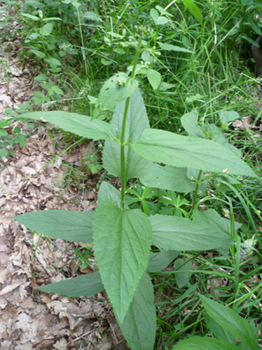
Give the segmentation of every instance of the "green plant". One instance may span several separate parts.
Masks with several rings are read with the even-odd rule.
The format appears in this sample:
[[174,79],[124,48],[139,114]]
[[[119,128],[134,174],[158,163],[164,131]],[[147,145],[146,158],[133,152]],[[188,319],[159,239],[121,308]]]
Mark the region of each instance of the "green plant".
[[[2,0],[1,2],[0,15],[1,13],[0,22],[0,28],[3,28],[8,29],[3,32],[0,39],[13,37],[12,36],[10,29],[12,30],[12,25],[10,25],[10,22],[18,20],[16,19],[18,18],[14,15],[10,13],[12,9],[12,12],[16,11],[18,9],[19,5],[17,1],[7,0]],[[7,5],[5,6],[2,5]]]
[[5,129],[5,127],[9,126],[12,120],[13,119],[6,119],[8,120],[4,120],[0,121],[0,146],[1,146],[0,150],[0,154],[1,158],[3,156],[7,157],[10,153],[10,151],[6,150],[5,147],[9,146],[9,142],[7,141],[8,137],[8,133]]
[[84,181],[83,180],[86,175],[83,171],[81,171],[77,168],[75,168],[65,163],[63,163],[63,166],[67,168],[67,172],[66,170],[65,173],[61,181],[62,182],[61,187],[61,189],[65,189],[73,185],[74,186],[79,186],[80,183]]
[[[211,124],[202,128],[197,125],[198,112],[194,110],[182,117],[182,125],[190,136],[183,136],[167,131],[151,129],[149,123],[143,99],[139,90],[136,75],[141,73],[140,67],[137,63],[139,55],[144,49],[140,38],[136,43],[136,54],[132,67],[131,76],[120,72],[106,81],[98,96],[97,103],[115,111],[110,123],[78,114],[55,111],[51,112],[36,112],[25,114],[19,117],[37,120],[45,120],[58,126],[63,129],[87,138],[97,140],[104,139],[103,166],[111,175],[121,178],[121,192],[106,182],[102,182],[98,195],[98,204],[96,212],[46,211],[24,214],[14,219],[31,229],[52,237],[94,244],[94,255],[99,271],[95,273],[41,287],[42,291],[59,293],[74,297],[92,295],[106,289],[117,320],[123,333],[132,349],[153,350],[155,337],[156,321],[153,288],[148,272],[162,271],[181,251],[188,251],[216,249],[226,255],[235,240],[239,242],[236,232],[237,225],[232,217],[231,221],[224,219],[214,210],[201,211],[197,209],[207,198],[198,198],[199,189],[211,178],[220,177],[229,183],[235,179],[229,176],[235,175],[256,177],[255,173],[239,156],[239,151],[227,142],[218,128]],[[146,216],[140,209],[130,209],[125,198],[126,187],[129,180],[137,177],[146,186],[185,193],[192,192],[190,209],[186,211],[180,206],[189,204],[168,192],[172,204],[179,212],[180,216],[159,214]],[[153,87],[158,78],[158,72],[154,71],[149,78],[147,68],[145,74]],[[235,115],[220,112],[221,121],[234,119]],[[159,253],[150,254],[152,245],[158,248]],[[258,349],[256,340],[252,340],[251,349]],[[243,337],[242,341],[246,344],[247,338]],[[182,218],[181,213],[188,215]]]
[[37,16],[25,13],[20,13],[25,19],[37,22],[37,24],[34,28],[32,32],[26,37],[25,42],[27,49],[41,59],[43,59],[48,65],[50,70],[55,73],[59,72],[61,64],[60,60],[55,57],[53,57],[52,52],[55,48],[56,44],[56,39],[52,34],[56,21],[61,21],[60,17],[44,18],[43,10],[38,10]]
[[[221,296],[226,304],[236,299],[236,304],[251,298],[252,292],[246,293],[245,281],[261,270],[258,263],[259,253],[252,258],[253,269],[242,264],[241,253],[243,247],[236,232],[240,226],[235,220],[247,223],[241,227],[241,241],[245,242],[256,234],[255,244],[261,245],[256,225],[261,219],[259,195],[261,185],[258,178],[245,178],[241,175],[237,178],[227,175],[227,170],[239,155],[240,151],[229,146],[219,128],[211,123],[220,124],[233,144],[244,151],[246,160],[250,163],[250,136],[248,132],[242,144],[236,142],[236,134],[227,126],[240,115],[232,113],[232,106],[243,115],[258,114],[253,104],[256,99],[250,93],[251,81],[246,79],[249,73],[239,58],[238,46],[233,44],[243,38],[242,34],[252,37],[251,26],[243,16],[243,7],[249,6],[247,1],[239,1],[234,4],[220,1],[199,3],[203,16],[192,1],[174,2],[163,2],[161,8],[156,1],[144,2],[105,1],[99,9],[97,3],[67,0],[53,3],[47,0],[27,3],[24,11],[39,18],[38,8],[43,11],[43,18],[59,17],[63,20],[53,22],[54,26],[45,43],[31,40],[28,44],[45,53],[43,45],[54,42],[54,46],[45,46],[47,57],[62,58],[68,65],[69,74],[59,74],[56,85],[65,87],[72,78],[72,67],[75,71],[75,80],[80,80],[81,92],[78,97],[72,99],[68,109],[92,118],[60,112],[40,113],[43,118],[65,129],[89,138],[106,138],[103,160],[103,165],[108,172],[122,179],[122,194],[103,181],[98,196],[99,201],[94,223],[95,253],[99,257],[99,221],[103,222],[107,211],[111,214],[116,212],[113,202],[118,202],[120,209],[123,192],[127,215],[118,214],[121,222],[130,216],[135,223],[138,217],[149,232],[148,219],[153,230],[147,273],[154,279],[154,287],[164,289],[162,276],[170,278],[169,285],[179,285],[172,298],[166,317],[162,316],[163,304],[157,303],[158,322],[164,324],[169,333],[168,345],[187,336],[186,330],[190,328],[190,334],[204,328],[202,314],[198,307],[199,301],[197,289],[212,295],[206,288],[206,279],[199,276],[218,276],[229,279],[231,283]],[[144,275],[137,286],[131,284],[123,290],[130,289],[129,298],[133,298],[121,327],[133,349],[152,349],[154,326],[154,311],[151,285],[148,276]],[[93,243],[93,213],[58,212],[21,216],[21,220],[39,231],[51,236]],[[150,145],[140,134],[144,127],[148,128],[144,105],[139,92],[132,96],[138,85],[137,80],[140,86],[152,127],[187,133],[192,137],[203,139],[204,146],[218,144],[218,153],[215,147],[200,158],[196,169],[196,156],[193,140],[178,138],[178,153],[169,147],[175,143],[173,139],[163,144],[167,134],[155,133],[150,139]],[[42,287],[42,290],[73,296],[91,295],[105,288],[98,272],[88,276],[83,276],[57,284]],[[190,260],[200,262],[204,240],[202,231],[232,238],[231,242],[218,249],[217,264],[226,265],[226,272],[216,271],[217,265],[208,266],[208,271],[202,267],[194,271],[190,266]],[[143,39],[138,63],[128,67],[128,63],[138,46],[138,34],[145,31],[143,27],[151,28]],[[112,239],[134,233],[125,221],[125,226],[112,228]],[[234,151],[236,158],[224,159],[224,166],[219,166],[213,158],[218,154],[221,159],[225,147],[227,156]],[[127,108],[124,99],[130,99],[124,143],[122,139],[123,132],[121,121]],[[143,155],[160,164],[150,164],[135,154],[136,144],[144,147]],[[188,252],[180,254],[182,258],[175,261],[175,272],[166,273],[161,271],[179,255],[180,249]],[[259,292],[257,292],[256,313],[244,303],[241,307],[247,306],[246,317],[259,315]],[[30,34],[38,33],[39,29],[34,27],[39,22],[26,17]],[[150,322],[145,330],[138,328],[133,337],[130,326],[140,323]],[[190,311],[183,319],[179,302],[184,298],[183,305],[190,305]],[[51,102],[50,97],[39,93],[34,102]],[[122,178],[121,153],[117,148],[125,150],[124,173]],[[77,170],[71,168],[67,179],[77,180]],[[111,267],[108,276],[119,279],[119,271]],[[95,119],[111,120],[112,132],[106,123],[96,123]],[[111,290],[109,297],[119,318],[116,302]],[[162,329],[158,329],[156,349],[160,348]],[[107,230],[108,240],[112,245],[105,248],[106,252],[115,246]],[[131,179],[137,177],[135,188],[129,184],[128,175]],[[134,255],[140,263],[139,246],[139,241]],[[212,346],[208,339],[200,340],[201,345]],[[137,81],[129,79],[134,67]],[[168,325],[170,313],[174,320],[175,326]],[[247,13],[250,19],[254,13],[250,6]],[[114,199],[110,204],[103,203],[104,198]],[[107,82],[98,95],[102,83],[114,74]],[[252,152],[258,155],[259,141]],[[219,216],[225,211],[230,221]],[[130,239],[129,250],[137,243]],[[195,278],[198,282],[190,286],[190,282]],[[101,164],[95,162],[93,170],[99,170],[96,166]],[[209,221],[208,228],[202,225],[205,221]],[[252,167],[258,170],[258,160]],[[195,108],[200,108],[201,119],[198,114]],[[215,241],[208,246],[214,247],[219,238]],[[123,251],[119,248],[120,255],[125,258]],[[256,213],[256,218],[252,219],[252,211]],[[224,349],[230,345],[220,343]],[[113,258],[116,264],[119,269],[119,261]],[[192,292],[191,301],[186,297]],[[146,310],[143,317],[139,311]],[[223,168],[225,173],[216,173]],[[141,264],[145,267],[145,261],[141,259]],[[150,297],[144,295],[148,289]],[[162,230],[156,231],[157,224]],[[158,137],[163,137],[158,145]],[[149,245],[145,244],[147,254]],[[76,49],[82,54],[77,56]],[[155,282],[159,276],[159,285]]]
[[76,256],[77,257],[72,259],[72,260],[76,260],[77,262],[76,268],[75,269],[77,270],[81,268],[83,270],[90,266],[91,262],[89,259],[90,259],[91,252],[91,248],[86,245],[86,247],[84,248],[73,249]]
[[156,212],[157,214],[159,207],[157,203],[153,203],[152,201],[156,199],[160,194],[157,190],[152,188],[146,187],[143,188],[140,184],[137,184],[135,188],[130,188],[126,190],[126,193],[131,194],[132,194],[132,196],[128,195],[125,195],[125,200],[130,208],[133,209],[141,207],[144,213],[145,213],[149,216],[150,216],[152,211]]
[[44,74],[40,74],[34,79],[41,82],[41,84],[40,84],[44,91],[45,89],[47,93],[47,95],[40,91],[37,91],[33,92],[34,97],[32,97],[32,100],[35,105],[39,105],[44,103],[47,105],[58,101],[61,100],[61,96],[65,94],[64,93],[53,81],[48,81],[48,77]]
[[[29,110],[30,110],[30,106],[26,104],[22,105],[19,105],[19,107],[15,112],[10,108],[6,108],[4,113],[5,117],[10,117],[9,119],[5,119],[0,121],[0,157],[7,157],[14,154],[13,147],[16,143],[23,147],[26,147],[26,138],[29,137],[29,134],[22,132],[20,127],[18,126],[19,120],[19,114],[24,113]],[[30,129],[34,128],[34,123],[27,123],[27,127]],[[11,128],[11,122],[14,122],[14,124]],[[7,132],[6,128],[10,129]]]
[[215,349],[222,350],[236,350],[240,348],[236,345],[236,338],[242,341],[241,348],[250,350],[253,349],[259,349],[258,342],[258,337],[256,328],[253,323],[250,323],[246,320],[242,318],[233,310],[209,299],[202,295],[199,296],[206,312],[205,319],[207,326],[215,337],[192,337],[183,341],[179,342],[179,344],[173,347],[172,350],[192,350],[190,349],[199,350],[211,350]]
[[262,4],[255,0],[240,0],[235,4],[238,8],[236,12],[234,18],[233,16],[234,25],[231,29],[229,35],[231,36],[235,36],[235,41],[241,39],[247,40],[249,43],[257,45],[255,41],[252,39],[252,35],[253,31],[256,35],[261,35],[261,23],[254,18],[255,13],[258,17],[262,7]]
[[90,153],[90,154],[86,156],[83,158],[83,162],[85,161],[89,162],[92,161],[87,167],[91,172],[93,174],[97,174],[103,167],[101,163],[100,163],[98,159],[99,159],[97,154],[95,153]]
[[23,11],[20,15],[20,20],[25,24],[28,29],[26,32],[22,31],[25,41],[23,57],[25,52],[33,54],[37,59],[45,64],[52,73],[56,73],[61,72],[61,58],[70,65],[77,62],[76,58],[81,55],[84,60],[85,69],[87,74],[87,69],[84,48],[84,42],[83,37],[90,37],[89,22],[92,22],[94,27],[100,20],[96,13],[96,5],[84,1],[68,0],[63,1],[59,0],[54,3],[47,0],[41,0],[39,1],[28,1],[23,6]]

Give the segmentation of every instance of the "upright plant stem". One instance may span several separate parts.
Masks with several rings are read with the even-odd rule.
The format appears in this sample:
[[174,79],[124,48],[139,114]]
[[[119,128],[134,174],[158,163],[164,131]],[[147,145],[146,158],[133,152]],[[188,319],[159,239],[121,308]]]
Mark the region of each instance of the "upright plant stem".
[[127,115],[129,106],[130,98],[129,96],[126,100],[125,108],[124,113],[123,121],[122,125],[121,140],[121,145],[120,143],[121,150],[120,148],[121,156],[121,207],[124,208],[125,199],[124,198],[126,182],[126,176],[125,157],[125,130]]
[[194,210],[196,202],[198,189],[201,181],[200,181],[201,179],[202,171],[203,170],[199,171],[198,178],[196,183],[196,187],[194,192],[192,204],[192,211]]
[[[125,133],[126,123],[128,110],[129,108],[130,98],[129,96],[126,100],[124,114],[123,118],[121,134],[120,147],[121,171],[121,208],[124,208],[125,201],[124,197],[125,193],[125,188],[127,180],[126,179],[126,174],[125,153]],[[131,76],[131,79],[134,79],[135,75],[135,70],[137,62],[139,56],[141,41],[141,37],[138,42],[138,44],[134,61],[133,68]]]

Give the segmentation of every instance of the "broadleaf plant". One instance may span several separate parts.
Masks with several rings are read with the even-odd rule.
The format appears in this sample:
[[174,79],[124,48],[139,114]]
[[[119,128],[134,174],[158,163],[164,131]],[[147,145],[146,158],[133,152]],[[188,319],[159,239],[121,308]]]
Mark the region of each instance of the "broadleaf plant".
[[[208,327],[217,338],[194,336],[188,339],[181,341],[170,350],[189,350],[193,349],[200,350],[236,350],[240,348],[250,350],[259,350],[258,337],[257,330],[254,324],[249,322],[241,317],[233,310],[212,300],[200,294],[200,299],[204,307],[206,315],[205,319]],[[241,346],[237,346],[237,339],[242,341]]]
[[104,284],[108,294],[117,319],[122,324],[128,308],[133,298],[139,282],[147,268],[149,257],[151,238],[151,226],[149,221],[145,214],[138,210],[131,210],[123,208],[119,208],[116,203],[107,199],[100,204],[96,210],[93,227],[95,254],[95,258]]
[[[110,123],[74,113],[58,112],[35,112],[22,115],[19,117],[49,122],[63,129],[94,140],[104,139],[103,165],[109,174],[121,178],[121,192],[107,182],[102,182],[98,195],[98,205],[95,213],[85,212],[79,213],[68,211],[66,217],[64,211],[42,211],[25,214],[15,217],[17,221],[34,230],[51,237],[94,244],[94,255],[99,271],[88,277],[79,277],[39,288],[46,292],[65,294],[78,297],[100,292],[103,285],[106,290],[120,327],[126,339],[133,350],[153,350],[156,327],[156,313],[153,301],[153,286],[148,272],[160,271],[164,268],[183,251],[229,248],[233,241],[233,235],[229,236],[227,229],[227,221],[219,220],[219,214],[211,210],[208,215],[202,215],[197,209],[196,195],[198,190],[210,176],[222,175],[224,170],[227,174],[239,174],[247,176],[256,176],[243,160],[231,150],[215,141],[205,138],[207,133],[199,130],[194,137],[177,135],[171,132],[151,129],[142,96],[136,78],[136,65],[140,51],[141,39],[137,44],[137,49],[131,76],[121,74],[106,82],[99,95],[99,102],[105,105],[109,101],[108,110],[115,108],[113,117]],[[129,179],[138,179],[144,185],[167,190],[193,193],[190,217],[181,217],[159,214],[148,216],[139,209],[130,209],[125,198],[125,190]],[[151,245],[160,250],[156,253],[151,252]],[[192,117],[196,121],[196,113]],[[64,229],[67,224],[69,229]]]

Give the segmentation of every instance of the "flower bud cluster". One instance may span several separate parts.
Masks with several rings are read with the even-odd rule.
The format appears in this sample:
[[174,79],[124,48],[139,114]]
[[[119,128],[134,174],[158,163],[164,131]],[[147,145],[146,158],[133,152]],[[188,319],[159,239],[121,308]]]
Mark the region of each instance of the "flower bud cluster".
[[148,36],[152,37],[154,33],[153,29],[150,27],[146,27],[142,25],[137,26],[136,24],[134,27],[136,34],[136,38],[147,36]]

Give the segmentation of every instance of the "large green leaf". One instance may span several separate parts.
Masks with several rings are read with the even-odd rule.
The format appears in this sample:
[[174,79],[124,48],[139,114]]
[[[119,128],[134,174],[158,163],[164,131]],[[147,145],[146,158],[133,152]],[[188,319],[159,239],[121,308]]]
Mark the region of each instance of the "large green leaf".
[[223,133],[215,124],[209,124],[205,128],[211,137],[211,139],[218,143],[229,150],[234,153],[238,156],[241,157],[241,150],[235,147],[229,143],[228,142]]
[[205,250],[217,248],[228,242],[230,239],[228,235],[218,227],[209,223],[205,220],[190,221],[190,219],[178,217],[157,214],[149,217],[152,227],[152,243],[159,248],[166,250],[188,251],[189,250]]
[[46,36],[50,35],[53,29],[54,25],[53,23],[49,23],[45,24],[41,29],[40,27],[40,33],[45,36]]
[[256,177],[256,176],[252,169],[242,160],[226,148],[211,140],[193,138],[175,134],[167,131],[152,129],[145,129],[141,136],[140,141],[132,145],[133,149],[140,155],[153,162],[165,163],[165,164],[177,167],[189,167],[203,170],[207,170],[217,172],[221,172],[226,169],[230,169],[230,174],[239,174]]
[[3,136],[8,136],[8,133],[5,129],[1,128],[0,129],[0,138]]
[[95,259],[99,269],[102,279],[115,313],[118,322],[122,323],[140,280],[146,270],[148,264],[151,239],[151,226],[148,219],[145,214],[138,210],[120,209],[115,202],[107,199],[100,203],[96,211],[93,224],[94,240],[94,247]]
[[6,119],[0,120],[0,128],[5,128],[3,127],[9,126],[13,119],[14,121],[14,118],[8,118],[10,119]]
[[107,138],[110,134],[112,127],[111,125],[103,121],[94,119],[94,120],[87,116],[74,113],[70,113],[61,111],[50,111],[48,112],[33,112],[20,115],[19,118],[24,118],[36,120],[44,120],[49,122],[53,124],[66,131],[68,131],[83,137],[96,140],[103,139]]
[[183,0],[183,3],[185,7],[189,9],[190,13],[199,21],[202,26],[203,23],[203,17],[201,12],[198,6],[191,0]]
[[223,110],[218,113],[219,115],[220,120],[222,124],[226,125],[227,123],[232,122],[232,121],[237,119],[241,119],[240,115],[237,112],[233,111],[229,111]]
[[236,342],[235,337],[226,330],[221,327],[217,322],[206,313],[205,312],[204,318],[208,328],[216,338],[224,340],[229,342],[230,343],[235,345]]
[[[223,218],[213,209],[207,209],[209,210],[205,210],[201,211],[201,210],[196,211],[193,217],[193,221],[196,222],[201,222],[206,221],[210,223],[211,225],[216,227],[226,234],[231,236],[235,234],[235,232],[231,232],[231,221],[225,218]],[[231,241],[227,241],[220,247],[215,249],[222,255],[227,256],[230,248],[230,246],[232,243]],[[241,227],[242,225],[237,222],[234,222],[234,225],[235,231]]]
[[[214,226],[220,227],[219,228],[219,229],[227,234],[231,233],[230,232],[230,229],[231,221],[228,219],[222,217],[218,214],[216,210],[212,209],[207,209],[209,210],[200,210],[196,211],[193,217],[193,221],[201,221],[205,220],[207,221]],[[238,229],[243,225],[235,221],[234,223],[235,229],[236,230]]]
[[198,113],[197,109],[195,109],[190,112],[186,114],[181,117],[181,121],[182,125],[189,135],[189,136],[194,137],[206,138],[205,134],[204,133],[199,126],[197,122],[198,118]]
[[105,181],[103,181],[100,186],[98,194],[98,203],[102,202],[106,199],[110,199],[118,204],[119,209],[121,205],[121,193],[113,186],[109,183]]
[[120,326],[122,332],[130,346],[134,350],[151,350],[154,348],[156,325],[156,312],[154,302],[154,292],[150,277],[145,273],[140,281],[137,289],[135,293],[134,298],[130,305],[126,315],[123,322]]
[[157,10],[153,9],[151,9],[150,12],[150,16],[151,16],[153,20],[156,25],[163,25],[167,23],[168,23],[168,19],[167,18],[163,16],[159,16],[159,14]]
[[188,339],[183,340],[181,341],[170,350],[239,350],[239,347],[238,347],[227,342],[223,340],[212,338],[195,336]]
[[140,175],[140,180],[145,186],[158,188],[165,189],[182,193],[187,193],[192,191],[196,188],[196,183],[190,180],[187,175],[187,168],[177,168],[169,166],[164,167],[157,164],[152,163],[149,165],[149,169],[147,173],[141,176]]
[[104,288],[99,271],[92,273],[83,275],[73,278],[46,285],[39,288],[40,290],[45,292],[58,294],[76,298],[86,296],[91,296],[101,292],[105,289]]
[[150,84],[154,90],[157,90],[159,88],[162,81],[162,77],[160,73],[155,70],[148,68],[147,71],[147,77]]
[[8,157],[8,151],[4,149],[1,149],[0,147],[0,157]]
[[28,228],[42,234],[50,237],[64,239],[64,240],[80,242],[85,243],[92,243],[93,239],[92,234],[92,224],[94,212],[90,211],[77,211],[55,210],[49,210],[47,211],[41,211],[23,214],[18,216],[14,217],[14,219]]
[[183,288],[189,280],[192,274],[192,272],[186,272],[189,270],[193,270],[193,265],[191,260],[185,259],[177,259],[174,265],[175,269],[174,274],[175,272],[176,281],[179,288]]
[[258,335],[256,327],[251,323],[239,316],[235,311],[208,298],[200,294],[201,301],[205,309],[209,316],[215,320],[218,324],[228,332],[233,335],[239,339],[251,348],[255,350],[259,350],[258,341]]
[[33,49],[30,49],[29,51],[35,54],[37,57],[44,58],[46,57],[45,53],[44,53],[41,51]]
[[158,253],[156,253],[150,252],[150,257],[149,264],[147,270],[147,271],[152,273],[159,272],[166,268],[180,253],[179,251],[165,251],[163,250]]
[[[149,123],[144,104],[140,91],[137,89],[136,93],[131,96],[127,116],[125,132],[125,142],[133,143],[137,141],[145,128],[149,128]],[[131,178],[138,177],[145,175],[148,171],[150,163],[143,158],[137,155],[130,146],[125,146],[125,167],[126,171],[125,178],[126,181]],[[121,178],[120,145],[112,140],[106,140],[103,155],[103,164],[106,170],[111,174]],[[119,104],[116,108],[111,124],[115,130],[121,138],[122,125],[125,108],[126,100]]]
[[[107,199],[109,199],[116,203],[120,209],[121,205],[121,194],[114,186],[109,183],[105,181],[103,181],[99,189],[98,196],[98,203],[99,203]],[[125,208],[128,209],[128,206],[126,202],[125,204]]]
[[171,44],[158,42],[159,45],[162,50],[171,51],[179,52],[192,53],[192,51],[181,47],[177,46]]

